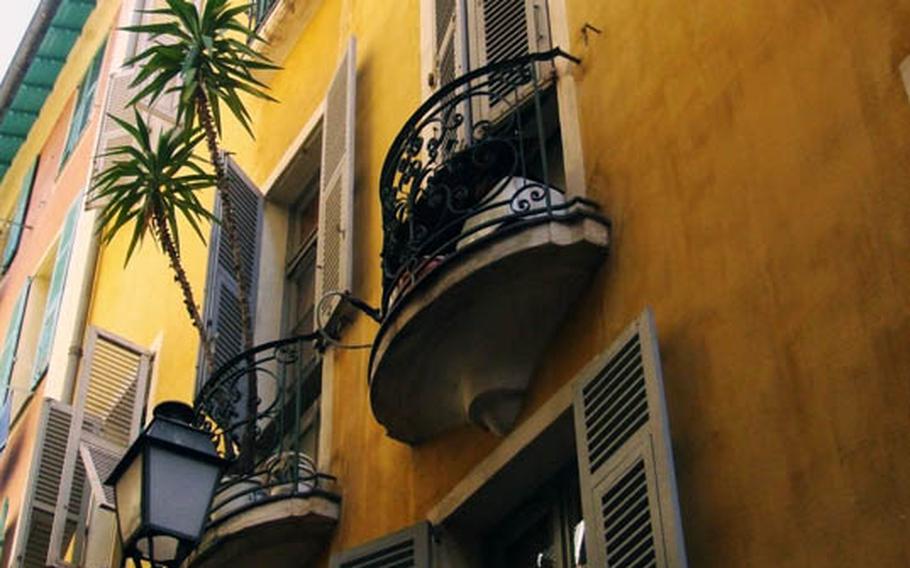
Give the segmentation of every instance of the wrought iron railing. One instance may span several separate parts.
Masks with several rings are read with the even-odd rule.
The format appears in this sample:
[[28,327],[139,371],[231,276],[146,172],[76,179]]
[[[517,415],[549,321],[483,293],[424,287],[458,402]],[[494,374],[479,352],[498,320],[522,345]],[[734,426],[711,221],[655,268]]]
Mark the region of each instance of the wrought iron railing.
[[[303,417],[319,397],[319,359],[318,346],[321,336],[315,333],[260,345],[231,359],[211,375],[197,397],[195,405],[197,425],[210,431],[220,453],[234,463],[216,491],[209,522],[215,523],[252,507],[292,496],[319,495],[336,500],[333,477],[319,472],[304,439]],[[257,400],[255,416],[250,417],[249,406],[250,391]]]
[[605,222],[593,201],[567,195],[551,176],[551,158],[556,157],[552,137],[559,137],[558,122],[552,109],[553,61],[558,58],[579,61],[558,49],[493,64],[473,71],[438,89],[409,119],[391,145],[381,172],[380,195],[383,218],[383,313],[387,313],[416,283],[459,253],[523,226],[556,220],[568,221],[588,216]]

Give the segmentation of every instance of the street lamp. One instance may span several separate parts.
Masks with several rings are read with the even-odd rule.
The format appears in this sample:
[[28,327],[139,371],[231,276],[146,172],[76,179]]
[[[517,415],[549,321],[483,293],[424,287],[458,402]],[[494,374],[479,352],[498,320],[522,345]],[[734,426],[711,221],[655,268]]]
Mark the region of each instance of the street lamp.
[[151,562],[154,566],[176,567],[187,557],[201,537],[215,490],[227,464],[217,453],[209,434],[192,426],[194,415],[192,408],[180,402],[165,402],[155,407],[153,420],[126,452],[105,483],[114,487],[117,517],[124,558],[132,558],[138,567],[141,561]]

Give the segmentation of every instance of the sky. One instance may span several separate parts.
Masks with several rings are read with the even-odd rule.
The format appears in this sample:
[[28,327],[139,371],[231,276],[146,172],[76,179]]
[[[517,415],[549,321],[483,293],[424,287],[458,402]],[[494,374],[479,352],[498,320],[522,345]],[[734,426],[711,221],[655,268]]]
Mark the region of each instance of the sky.
[[4,76],[11,60],[33,15],[40,0],[3,0],[3,16],[0,20],[0,77]]

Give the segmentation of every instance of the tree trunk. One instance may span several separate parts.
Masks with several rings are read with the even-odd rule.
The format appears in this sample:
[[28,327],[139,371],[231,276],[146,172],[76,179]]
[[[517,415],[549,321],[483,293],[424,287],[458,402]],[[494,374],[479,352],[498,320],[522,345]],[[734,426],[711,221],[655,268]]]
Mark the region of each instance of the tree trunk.
[[[248,283],[242,270],[241,253],[237,236],[233,204],[229,194],[227,172],[223,157],[218,146],[218,138],[212,115],[209,101],[204,91],[198,90],[196,94],[196,105],[200,123],[205,133],[206,142],[210,155],[210,159],[216,175],[216,187],[221,200],[222,214],[222,233],[226,235],[231,252],[232,268],[238,284],[238,296],[243,342],[242,351],[247,351],[253,348],[253,337],[249,309],[249,300]],[[256,418],[258,411],[258,391],[255,371],[251,369],[247,374],[247,417],[248,423],[245,429],[241,446],[239,467],[243,472],[251,473],[255,463]]]
[[156,232],[169,260],[170,266],[174,272],[174,279],[179,285],[183,295],[185,307],[193,325],[199,335],[205,358],[205,363],[210,373],[213,365],[213,357],[207,335],[207,330],[194,298],[193,290],[184,269],[180,255],[174,243],[164,216],[161,212],[155,212],[153,220]]

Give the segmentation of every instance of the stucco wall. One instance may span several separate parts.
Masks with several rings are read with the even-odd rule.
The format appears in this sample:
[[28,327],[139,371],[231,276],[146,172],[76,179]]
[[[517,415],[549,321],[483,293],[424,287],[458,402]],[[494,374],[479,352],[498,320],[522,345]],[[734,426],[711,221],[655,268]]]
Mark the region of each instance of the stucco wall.
[[683,513],[692,566],[906,565],[910,560],[907,512],[910,505],[908,385],[910,199],[905,188],[910,177],[910,103],[899,81],[898,64],[910,51],[910,2],[872,2],[599,2],[569,1],[572,31],[589,22],[605,31],[586,44],[577,37],[572,49],[585,60],[578,74],[589,187],[615,221],[614,253],[550,355],[540,381],[553,386],[602,345],[645,303],[653,305],[660,330]]
[[[573,39],[569,49],[585,60],[576,71],[589,195],[599,201],[615,224],[613,252],[545,356],[524,415],[529,414],[609,342],[647,303],[654,308],[661,340],[688,552],[692,566],[906,565],[910,560],[907,513],[910,502],[910,449],[908,317],[910,210],[907,194],[910,108],[896,66],[910,51],[910,3],[846,0],[824,3],[698,0],[694,3],[566,0]],[[419,1],[323,0],[283,63],[286,70],[269,79],[280,105],[251,102],[256,141],[229,124],[225,143],[257,184],[269,180],[281,157],[318,107],[348,34],[358,36],[355,294],[378,304],[380,234],[377,178],[389,143],[420,100]],[[339,477],[344,496],[342,519],[331,550],[350,547],[417,521],[498,443],[494,437],[467,427],[416,448],[391,441],[372,417],[367,396],[367,351],[336,352],[331,472]],[[163,258],[145,249],[125,273],[117,243],[103,254],[91,321],[145,344],[166,328],[158,394],[188,396],[196,343]],[[202,248],[188,237],[184,255],[200,294],[206,259]],[[343,337],[349,344],[370,341],[377,326],[360,316]],[[604,30],[584,40],[579,31],[586,22]]]

